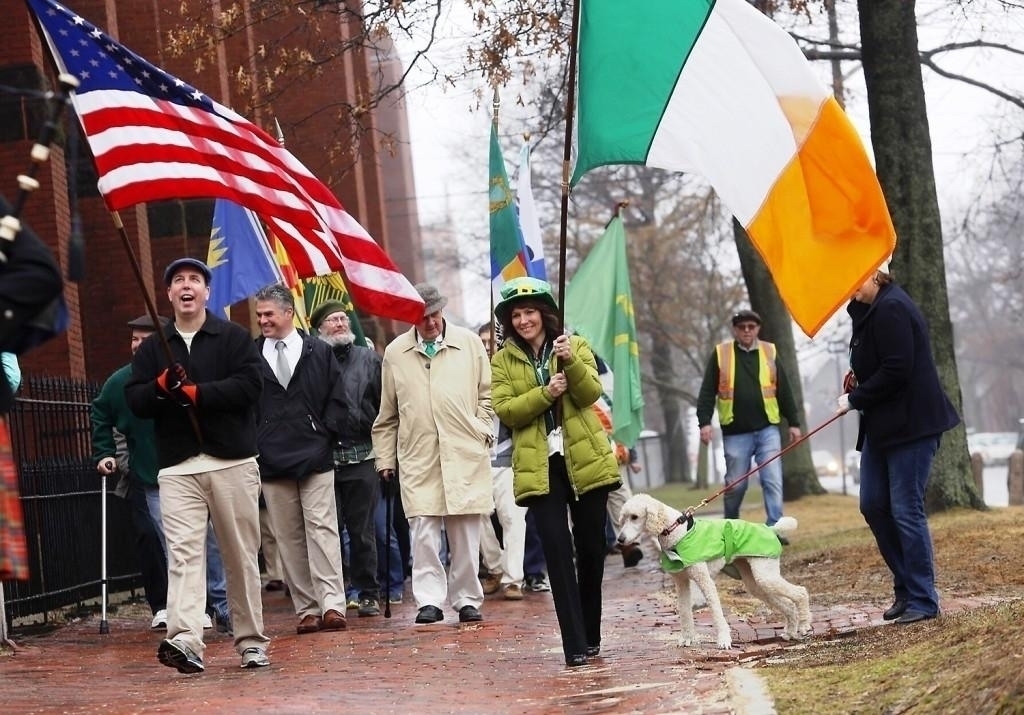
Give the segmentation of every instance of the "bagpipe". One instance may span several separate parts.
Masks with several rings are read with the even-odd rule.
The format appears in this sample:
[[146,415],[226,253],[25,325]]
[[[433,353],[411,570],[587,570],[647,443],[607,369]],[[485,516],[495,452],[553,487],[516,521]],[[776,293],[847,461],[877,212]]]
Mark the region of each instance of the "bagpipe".
[[[80,84],[72,74],[61,74],[58,79],[59,88],[54,91],[29,90],[0,87],[0,90],[44,99],[47,104],[46,115],[30,154],[31,163],[29,170],[17,177],[19,191],[13,205],[0,193],[0,329],[0,351],[20,355],[67,329],[68,312],[62,296],[63,282],[59,266],[52,252],[20,218],[28,196],[41,186],[36,176],[39,166],[49,160],[50,145],[55,139],[63,110],[71,101],[71,92]],[[76,252],[74,257],[69,256],[69,280],[78,280],[81,273],[81,230],[76,216],[72,223],[72,235],[68,252]],[[68,182],[71,204],[75,205],[72,180]]]

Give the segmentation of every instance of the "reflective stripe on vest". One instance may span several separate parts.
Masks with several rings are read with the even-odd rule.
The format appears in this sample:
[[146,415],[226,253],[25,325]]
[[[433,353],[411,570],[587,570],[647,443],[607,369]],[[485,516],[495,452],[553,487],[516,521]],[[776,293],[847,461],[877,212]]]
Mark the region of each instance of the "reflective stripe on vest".
[[[716,351],[719,370],[719,376],[717,396],[717,407],[720,425],[728,425],[734,421],[734,397],[736,361],[734,359],[734,340],[717,344]],[[776,347],[773,343],[758,341],[759,365],[759,379],[766,416],[771,424],[778,424],[781,419],[776,395],[777,391]]]

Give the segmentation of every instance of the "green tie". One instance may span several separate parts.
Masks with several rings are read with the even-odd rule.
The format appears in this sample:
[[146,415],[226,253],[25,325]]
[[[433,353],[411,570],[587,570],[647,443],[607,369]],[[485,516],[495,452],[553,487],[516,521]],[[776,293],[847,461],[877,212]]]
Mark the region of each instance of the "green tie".
[[430,358],[434,357],[437,351],[437,348],[434,341],[424,341],[424,350],[428,357]]

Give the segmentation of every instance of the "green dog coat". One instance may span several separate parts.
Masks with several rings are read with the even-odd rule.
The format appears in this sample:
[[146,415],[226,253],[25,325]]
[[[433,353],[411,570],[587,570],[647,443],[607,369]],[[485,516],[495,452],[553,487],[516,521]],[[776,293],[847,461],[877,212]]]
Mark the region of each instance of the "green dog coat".
[[662,552],[660,559],[663,570],[670,573],[678,572],[693,564],[723,558],[728,564],[738,557],[763,557],[778,558],[782,551],[782,545],[774,531],[766,525],[737,519],[694,520],[693,526],[679,542],[670,550]]

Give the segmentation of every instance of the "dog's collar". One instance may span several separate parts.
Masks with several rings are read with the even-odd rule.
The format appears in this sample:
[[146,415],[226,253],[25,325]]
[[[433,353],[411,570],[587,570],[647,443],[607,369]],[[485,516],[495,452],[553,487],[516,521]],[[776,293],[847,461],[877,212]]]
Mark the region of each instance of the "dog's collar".
[[669,535],[675,528],[682,524],[687,524],[687,531],[693,526],[693,516],[688,514],[683,513],[670,525],[660,532],[660,536],[664,537]]

